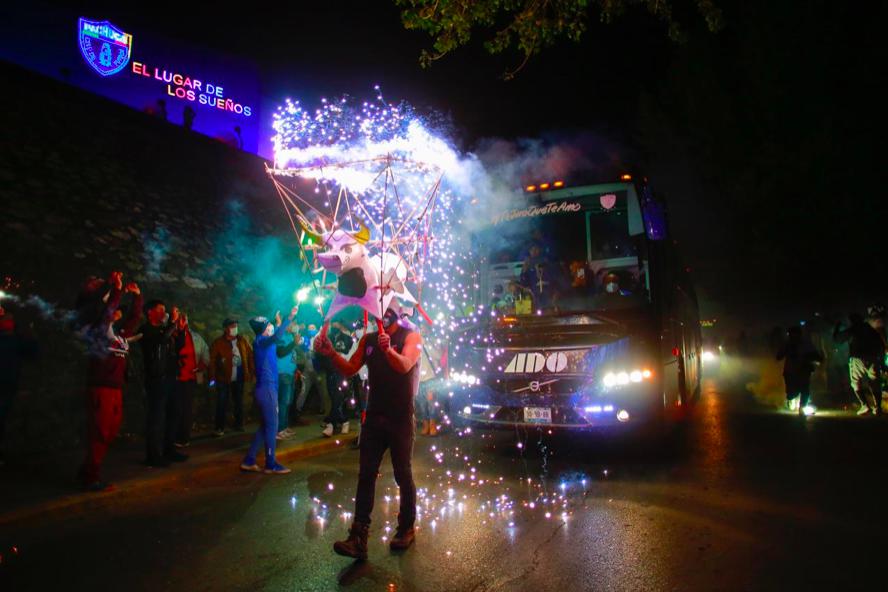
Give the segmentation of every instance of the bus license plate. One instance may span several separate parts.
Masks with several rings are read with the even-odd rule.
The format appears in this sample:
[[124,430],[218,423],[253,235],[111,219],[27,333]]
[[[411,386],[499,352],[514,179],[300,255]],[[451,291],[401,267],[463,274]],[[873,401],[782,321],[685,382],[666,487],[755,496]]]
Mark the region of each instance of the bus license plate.
[[528,407],[524,407],[524,419],[526,423],[532,423],[551,424],[551,408]]

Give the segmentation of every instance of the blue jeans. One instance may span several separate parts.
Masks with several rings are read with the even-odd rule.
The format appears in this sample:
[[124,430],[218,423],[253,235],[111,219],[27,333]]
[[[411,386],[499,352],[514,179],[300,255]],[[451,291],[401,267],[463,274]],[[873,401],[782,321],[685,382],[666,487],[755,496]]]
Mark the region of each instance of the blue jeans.
[[349,387],[343,385],[343,382],[349,383],[349,380],[344,378],[336,372],[326,372],[325,377],[327,388],[331,402],[331,409],[329,414],[323,419],[327,423],[331,423],[335,426],[340,426],[347,421],[344,414],[344,404],[346,397],[349,392]]
[[257,385],[254,396],[260,412],[260,424],[255,434],[248,452],[243,462],[248,465],[256,464],[256,457],[260,447],[264,447],[266,468],[271,468],[276,464],[275,457],[278,418],[277,391],[275,385]]
[[293,399],[294,389],[294,378],[293,374],[285,373],[278,375],[278,391],[277,396],[279,412],[278,421],[278,429],[283,430],[289,427],[289,410]]
[[439,409],[434,406],[438,398],[438,394],[443,388],[443,381],[436,379],[431,379],[420,384],[417,395],[415,399],[415,408],[417,417],[422,420],[428,420],[437,419],[439,414]]

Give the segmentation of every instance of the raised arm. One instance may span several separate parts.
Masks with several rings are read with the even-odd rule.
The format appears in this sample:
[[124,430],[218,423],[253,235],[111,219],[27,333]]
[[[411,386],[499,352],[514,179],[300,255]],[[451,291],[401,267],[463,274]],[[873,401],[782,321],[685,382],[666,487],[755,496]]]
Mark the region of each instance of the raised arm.
[[295,338],[285,345],[278,344],[276,347],[276,356],[279,358],[283,358],[289,355],[293,352],[296,347],[297,343]]
[[103,329],[107,329],[108,326],[111,325],[114,319],[114,314],[119,307],[123,292],[120,287],[114,286],[109,295],[102,318],[101,325]]
[[294,306],[289,315],[286,319],[281,319],[280,313],[278,310],[275,315],[275,332],[268,336],[264,335],[257,336],[256,341],[257,346],[264,346],[272,344],[279,344],[281,341],[281,337],[295,317],[298,312],[298,306]]

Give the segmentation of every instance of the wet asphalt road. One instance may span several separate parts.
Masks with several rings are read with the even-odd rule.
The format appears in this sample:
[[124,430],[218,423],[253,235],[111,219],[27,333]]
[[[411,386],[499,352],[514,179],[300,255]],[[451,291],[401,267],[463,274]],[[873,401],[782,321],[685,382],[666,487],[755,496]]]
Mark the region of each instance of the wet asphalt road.
[[417,544],[403,555],[389,553],[384,538],[396,521],[397,493],[387,456],[378,486],[369,562],[359,564],[333,554],[330,545],[347,531],[357,470],[357,451],[343,450],[293,464],[294,473],[282,477],[220,473],[186,489],[174,488],[110,497],[86,507],[2,527],[0,543],[17,545],[20,553],[0,566],[0,590],[473,590],[884,590],[883,565],[888,546],[884,505],[888,420],[823,415],[808,419],[751,409],[737,396],[723,394],[710,382],[685,429],[655,451],[605,438],[555,438],[536,432],[499,432],[417,439],[414,466],[421,506]]

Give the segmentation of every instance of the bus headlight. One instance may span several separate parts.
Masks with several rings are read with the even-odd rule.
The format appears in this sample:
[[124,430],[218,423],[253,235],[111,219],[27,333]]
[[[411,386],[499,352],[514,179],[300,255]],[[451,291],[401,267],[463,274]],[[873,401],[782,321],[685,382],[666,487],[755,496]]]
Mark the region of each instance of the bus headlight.
[[637,368],[629,371],[609,372],[605,374],[602,380],[603,386],[608,389],[616,387],[620,387],[635,383],[641,383],[652,379],[653,375],[652,371],[648,369]]
[[463,372],[457,372],[451,374],[450,379],[454,382],[461,384],[472,385],[480,384],[480,380],[476,376]]

